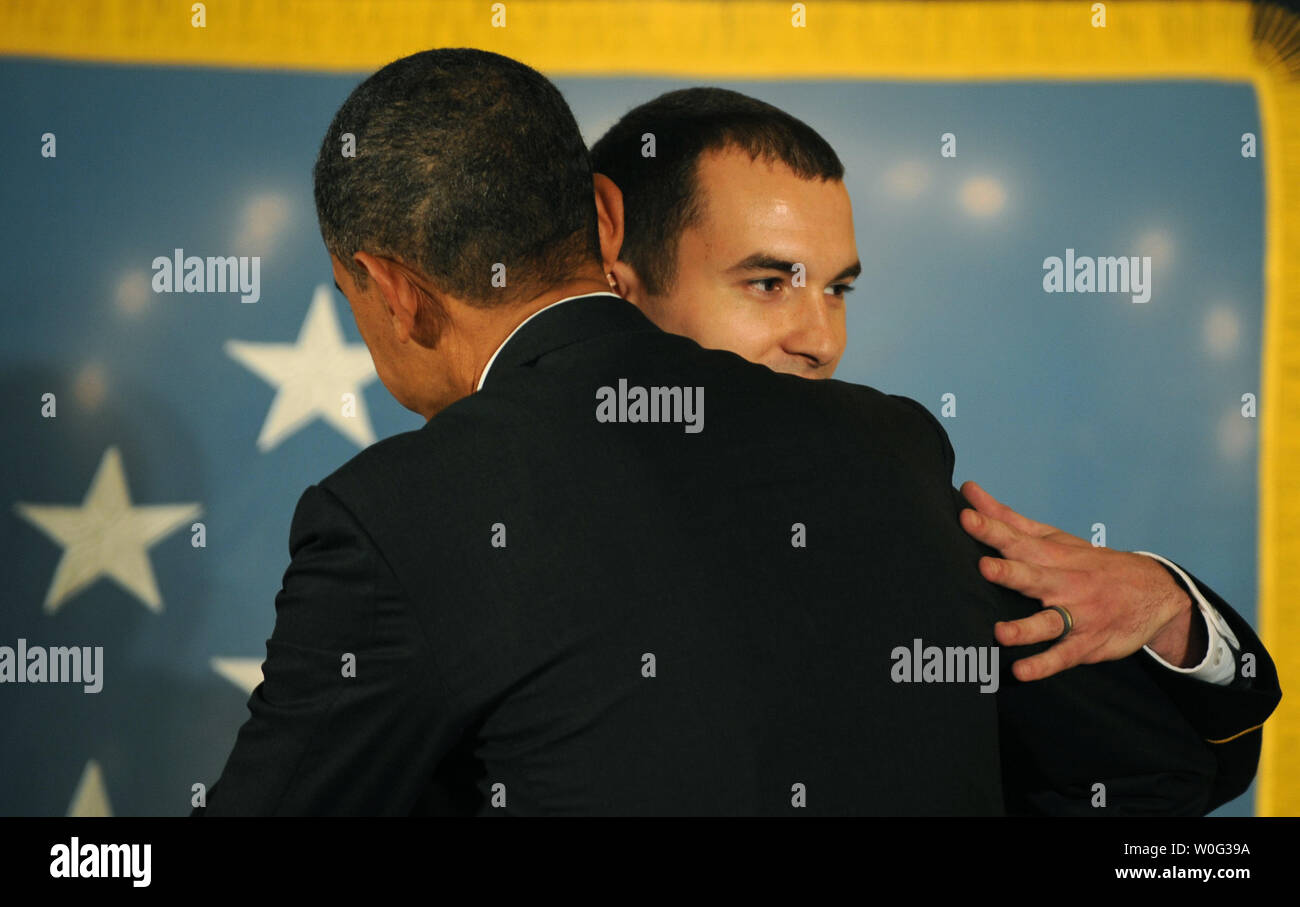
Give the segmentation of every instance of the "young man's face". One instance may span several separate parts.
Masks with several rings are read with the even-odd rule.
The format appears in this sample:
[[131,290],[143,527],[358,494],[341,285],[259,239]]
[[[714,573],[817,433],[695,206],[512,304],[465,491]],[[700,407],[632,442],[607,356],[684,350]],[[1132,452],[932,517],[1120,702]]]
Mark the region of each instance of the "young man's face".
[[731,148],[702,154],[697,169],[701,218],[682,232],[677,250],[675,279],[665,294],[634,299],[662,329],[690,337],[705,347],[729,350],[774,370],[812,378],[828,378],[833,374],[846,346],[845,303],[847,288],[859,271],[849,195],[842,182],[801,179],[787,165],[751,159],[747,152]]

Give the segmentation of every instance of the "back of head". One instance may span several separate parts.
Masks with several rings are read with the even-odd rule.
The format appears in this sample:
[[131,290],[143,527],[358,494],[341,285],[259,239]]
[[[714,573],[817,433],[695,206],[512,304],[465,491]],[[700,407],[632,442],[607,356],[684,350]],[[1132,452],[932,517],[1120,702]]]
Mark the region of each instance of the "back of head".
[[[388,64],[361,83],[337,112],[323,140],[314,169],[314,192],[321,232],[327,247],[364,286],[366,273],[351,259],[357,250],[392,258],[418,269],[441,291],[477,305],[523,300],[565,280],[577,266],[599,257],[589,158],[577,124],[559,91],[540,73],[508,57],[470,48],[446,48],[420,52]],[[506,282],[492,281],[504,265]],[[351,143],[356,155],[344,156]]]
[[698,160],[705,152],[735,147],[750,153],[751,158],[783,163],[804,179],[841,180],[845,169],[830,145],[811,127],[777,107],[735,91],[713,87],[699,87],[668,92],[629,111],[594,144],[591,151],[593,170],[610,178],[624,194],[625,234],[620,258],[634,267],[650,295],[664,295],[672,289],[678,237],[701,213],[696,173]]

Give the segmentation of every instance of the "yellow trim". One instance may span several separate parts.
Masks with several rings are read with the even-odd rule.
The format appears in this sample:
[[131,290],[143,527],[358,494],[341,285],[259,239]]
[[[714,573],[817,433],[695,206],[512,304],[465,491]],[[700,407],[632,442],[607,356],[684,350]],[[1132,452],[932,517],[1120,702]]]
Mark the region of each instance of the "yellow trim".
[[1263,723],[1242,731],[1229,737],[1221,739],[1214,739],[1206,738],[1208,743],[1217,744],[1221,744],[1229,742],[1253,731],[1258,730],[1264,726]]
[[791,28],[791,3],[780,0],[631,0],[505,0],[506,28],[492,27],[492,0],[210,0],[206,5],[206,28],[193,28],[188,0],[24,0],[0,4],[0,53],[87,61],[280,68],[367,73],[394,59],[428,47],[462,45],[496,51],[524,61],[549,75],[622,74],[756,78],[887,77],[984,79],[1031,76],[1035,78],[1164,77],[1172,74],[1249,79],[1259,71],[1249,43],[1249,8],[1236,2],[1110,2],[1106,29],[1092,29],[1088,2],[850,2],[807,0],[807,28]]
[[[24,0],[0,3],[0,53],[67,60],[266,68],[365,73],[410,52],[433,46],[476,46],[516,57],[551,75],[657,75],[683,78],[1119,79],[1214,78],[1252,83],[1259,98],[1266,197],[1265,318],[1262,385],[1259,394],[1259,632],[1274,657],[1286,695],[1264,734],[1256,813],[1263,815],[1300,815],[1300,773],[1293,766],[1300,745],[1300,614],[1300,331],[1300,87],[1272,49],[1252,35],[1252,9],[1243,2],[1109,2],[1105,29],[1092,29],[1090,2],[805,2],[807,28],[791,29],[791,2],[716,2],[697,0],[505,0],[506,28],[492,28],[490,0],[212,0],[206,4],[207,28],[192,28],[186,0]],[[1224,388],[1229,396],[1257,389]]]
[[1284,695],[1264,734],[1256,797],[1257,816],[1300,816],[1300,699],[1300,589],[1300,85],[1279,67],[1254,79],[1259,99],[1266,198],[1265,313],[1263,328],[1262,392],[1259,396],[1259,637],[1273,657]]

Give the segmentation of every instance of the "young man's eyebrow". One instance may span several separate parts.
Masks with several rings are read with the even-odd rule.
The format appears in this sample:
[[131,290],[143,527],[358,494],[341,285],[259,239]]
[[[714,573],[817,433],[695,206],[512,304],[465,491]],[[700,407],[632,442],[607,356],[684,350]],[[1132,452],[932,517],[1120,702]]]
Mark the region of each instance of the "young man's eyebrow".
[[334,285],[340,294],[341,295],[345,295],[342,290],[340,286],[338,285],[337,280],[335,280]]
[[750,255],[730,268],[730,271],[763,270],[792,271],[795,263],[780,259],[768,253],[757,252]]
[[[746,271],[771,270],[788,272],[793,271],[795,262],[784,260],[768,253],[760,252],[750,255],[731,267],[729,271]],[[860,260],[856,260],[833,278],[834,281],[857,277],[861,272]]]
[[837,281],[849,278],[855,278],[860,275],[862,269],[861,267],[860,260],[856,260],[855,262],[844,269],[832,279]]

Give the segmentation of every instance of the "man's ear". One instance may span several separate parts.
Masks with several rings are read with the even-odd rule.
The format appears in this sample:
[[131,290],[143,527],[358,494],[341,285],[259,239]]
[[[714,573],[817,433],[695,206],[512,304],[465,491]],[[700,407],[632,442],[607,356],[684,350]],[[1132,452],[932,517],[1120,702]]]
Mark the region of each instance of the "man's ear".
[[613,278],[611,289],[628,301],[645,310],[648,299],[648,295],[640,278],[635,269],[628,263],[624,261],[615,261],[606,274],[612,274]]
[[640,307],[644,307],[647,294],[636,270],[628,263],[619,259],[625,235],[625,224],[622,192],[614,182],[603,174],[595,173],[593,179],[603,269],[609,280],[612,290]]
[[619,256],[623,242],[625,225],[622,193],[618,186],[604,174],[594,173],[593,180],[595,201],[598,217],[598,228],[603,270],[608,275]]
[[415,286],[407,275],[389,259],[358,251],[353,258],[366,272],[370,279],[374,281],[393,323],[394,332],[400,342],[406,342],[416,330],[417,314],[421,306],[420,295],[422,290]]

